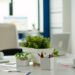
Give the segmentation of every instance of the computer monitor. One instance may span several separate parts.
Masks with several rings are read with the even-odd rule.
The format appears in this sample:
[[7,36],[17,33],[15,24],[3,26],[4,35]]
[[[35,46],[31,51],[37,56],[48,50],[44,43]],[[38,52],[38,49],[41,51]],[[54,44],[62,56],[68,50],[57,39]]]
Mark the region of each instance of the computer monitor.
[[64,33],[60,34],[53,34],[51,37],[51,42],[52,48],[57,48],[59,51],[59,55],[63,55],[67,53],[65,52],[68,52],[69,42],[70,44],[70,34],[68,33]]

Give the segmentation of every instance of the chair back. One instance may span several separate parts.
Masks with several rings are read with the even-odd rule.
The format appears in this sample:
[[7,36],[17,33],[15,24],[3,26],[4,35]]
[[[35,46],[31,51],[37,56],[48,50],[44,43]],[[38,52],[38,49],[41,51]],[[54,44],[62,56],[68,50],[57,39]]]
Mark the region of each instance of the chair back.
[[13,24],[4,23],[0,23],[0,50],[6,49],[17,48],[18,48],[18,37],[15,25]]

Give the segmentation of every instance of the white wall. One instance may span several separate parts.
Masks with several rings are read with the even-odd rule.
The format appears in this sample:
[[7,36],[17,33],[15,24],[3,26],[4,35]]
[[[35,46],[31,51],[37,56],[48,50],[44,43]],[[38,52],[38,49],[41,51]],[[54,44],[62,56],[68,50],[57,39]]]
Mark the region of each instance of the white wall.
[[50,25],[51,30],[51,34],[53,34],[62,33],[63,31],[63,0],[50,0],[50,5],[51,3],[50,8],[50,19],[51,23],[50,21],[51,27]]
[[[54,15],[58,13],[58,14],[62,14],[62,17],[61,18],[59,16],[54,16],[53,19],[51,18],[51,20],[52,21],[51,24],[53,24],[54,27],[61,27],[63,29],[61,30],[63,33],[67,33],[67,32],[70,33],[71,36],[71,0],[51,0],[51,2],[52,4],[51,4],[51,8],[50,9],[51,9],[51,15],[52,15],[52,11]],[[71,39],[69,40],[70,44],[69,44],[68,52],[70,52],[71,53],[72,52],[71,46],[72,44],[71,44]],[[60,33],[60,31],[57,32],[57,30],[55,30],[55,34],[56,32],[58,33],[59,32]],[[75,0],[74,1],[75,1]],[[52,16],[51,16],[52,17]]]
[[66,32],[71,32],[71,0],[63,0],[63,31]]
[[72,47],[71,40],[72,42],[71,37],[71,0],[63,0],[63,32],[66,32],[70,33],[70,38],[69,43],[68,52],[72,53]]
[[71,4],[72,2],[72,7],[71,12],[72,10],[71,14],[72,16],[71,15],[72,21],[71,25],[72,29],[71,27],[72,39],[72,51],[75,55],[75,0],[70,0],[72,1]]

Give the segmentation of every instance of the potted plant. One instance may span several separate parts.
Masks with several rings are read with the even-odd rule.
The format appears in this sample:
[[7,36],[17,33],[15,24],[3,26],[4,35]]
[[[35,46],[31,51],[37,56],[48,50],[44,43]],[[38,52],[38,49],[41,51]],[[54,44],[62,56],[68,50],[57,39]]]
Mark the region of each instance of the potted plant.
[[29,60],[30,62],[31,56],[32,54],[29,52],[24,52],[20,53],[16,53],[15,55],[16,59],[16,62],[17,70],[22,71],[24,71],[26,66],[30,65],[29,64]]
[[[23,38],[23,40],[20,44],[20,45],[23,49],[23,51],[31,52],[31,53],[35,55],[33,56],[35,56],[38,63],[40,63],[40,59],[38,55],[38,53],[42,52],[42,51],[47,54],[47,53],[51,53],[52,51],[50,44],[50,42],[49,38],[46,38],[42,36],[28,36],[25,38],[26,40],[25,42]],[[38,59],[39,59],[39,60],[38,61]]]
[[50,42],[49,38],[46,38],[42,36],[27,36],[26,38],[26,42],[24,41],[23,40],[20,44],[20,46],[25,47],[38,49],[50,48]]
[[38,54],[40,57],[40,62],[41,60],[40,65],[41,69],[48,70],[54,69],[54,64],[56,60],[54,59],[59,56],[59,53],[58,49],[54,49],[52,53],[47,55],[46,57],[42,51],[40,54]]

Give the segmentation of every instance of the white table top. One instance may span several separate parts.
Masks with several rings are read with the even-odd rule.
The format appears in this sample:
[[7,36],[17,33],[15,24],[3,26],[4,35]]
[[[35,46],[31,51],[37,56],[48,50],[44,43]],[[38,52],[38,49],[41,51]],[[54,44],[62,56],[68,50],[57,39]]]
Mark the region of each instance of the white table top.
[[[47,70],[41,70],[41,68],[39,67],[35,67],[29,66],[31,67],[26,67],[26,68],[25,72],[21,73],[23,72],[8,72],[8,70],[15,70],[16,69],[15,60],[14,62],[15,58],[13,57],[8,57],[10,56],[6,57],[3,59],[10,60],[10,63],[5,63],[7,64],[0,63],[0,75],[27,75],[24,73],[31,72],[31,74],[29,75],[75,75],[75,69],[71,67],[73,66],[69,65],[65,65],[61,64],[58,62],[56,62],[55,67],[55,68],[49,71]],[[64,61],[63,58],[62,60]]]

